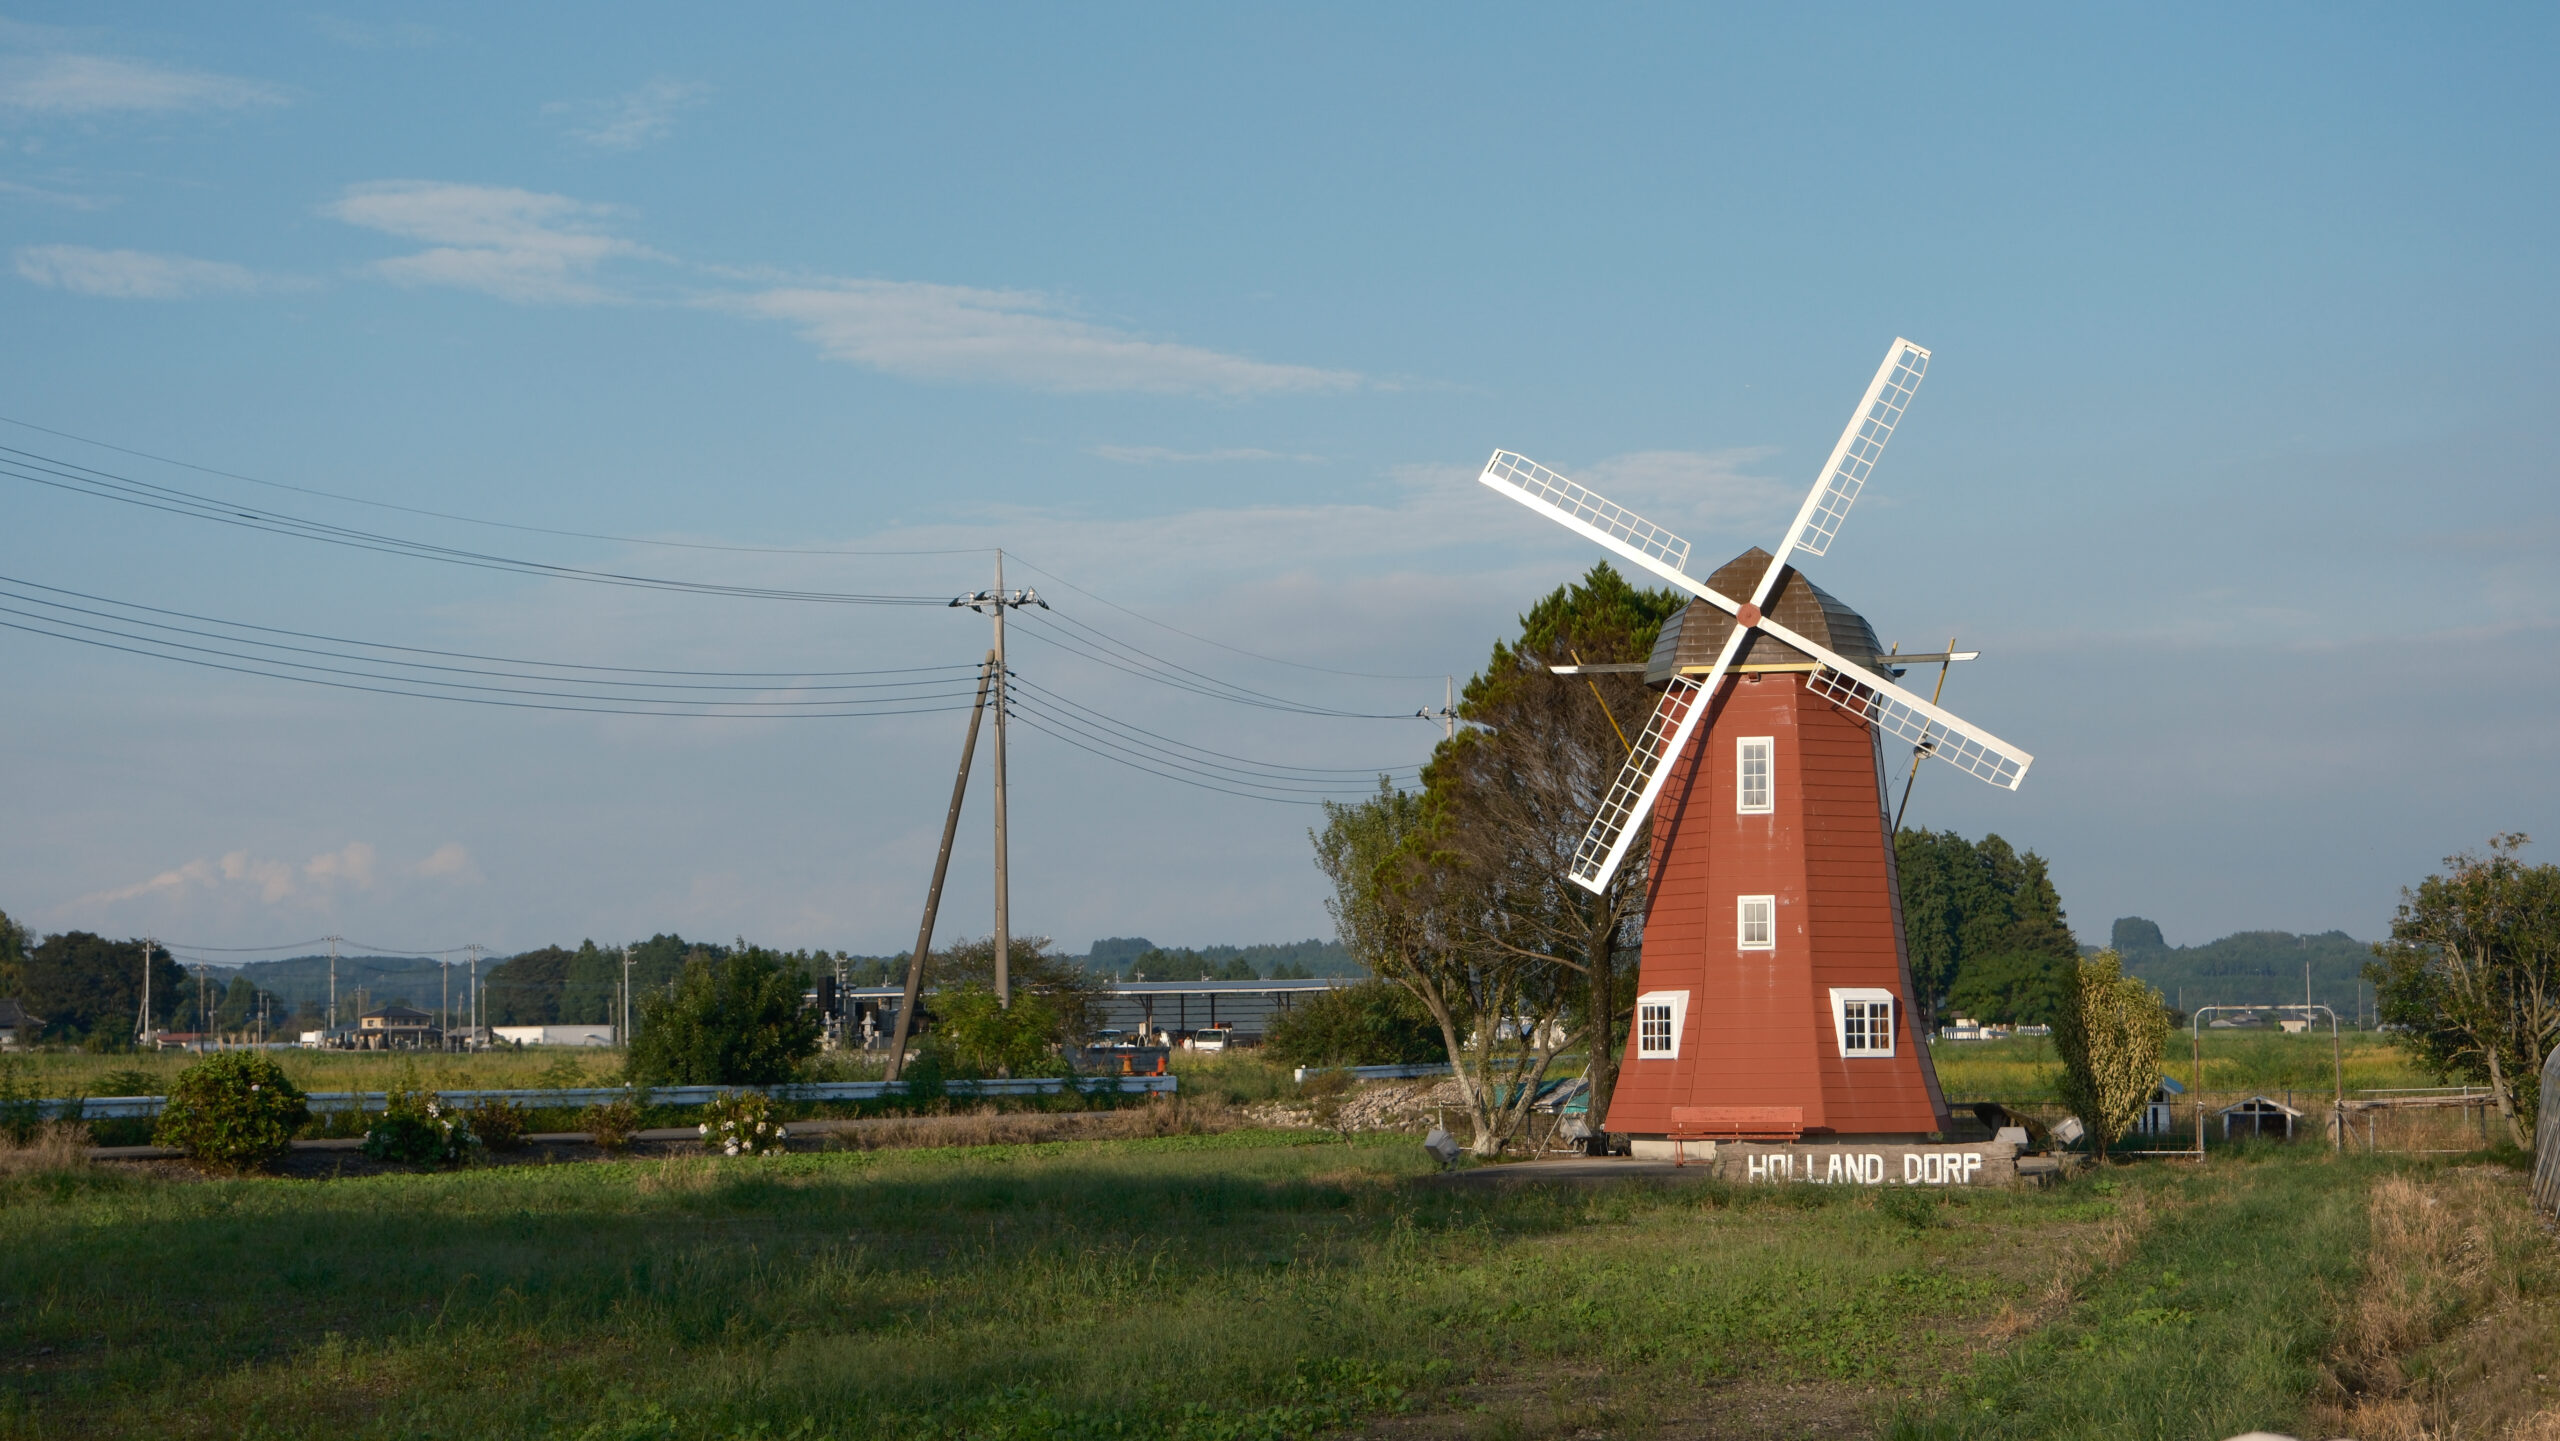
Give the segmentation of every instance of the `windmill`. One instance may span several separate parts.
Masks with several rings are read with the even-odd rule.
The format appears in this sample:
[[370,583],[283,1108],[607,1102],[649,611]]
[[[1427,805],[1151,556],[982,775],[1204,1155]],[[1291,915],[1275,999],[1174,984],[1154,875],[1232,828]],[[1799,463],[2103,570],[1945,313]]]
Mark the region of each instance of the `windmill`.
[[1894,682],[1895,665],[1953,657],[1885,655],[1864,619],[1794,570],[1793,559],[1825,554],[1921,382],[1931,353],[1895,339],[1776,552],[1749,551],[1702,580],[1688,571],[1690,543],[1523,456],[1497,450],[1479,479],[1697,598],[1667,626],[1646,671],[1662,696],[1578,847],[1570,879],[1595,893],[1605,888],[1649,819],[1653,859],[1634,1046],[1606,1125],[1639,1138],[1792,1139],[1805,1133],[1914,1135],[1946,1129],[1946,1106],[1909,1014],[1910,982],[1882,773],[1881,742],[1889,735],[1984,782],[2014,791],[2033,757]]

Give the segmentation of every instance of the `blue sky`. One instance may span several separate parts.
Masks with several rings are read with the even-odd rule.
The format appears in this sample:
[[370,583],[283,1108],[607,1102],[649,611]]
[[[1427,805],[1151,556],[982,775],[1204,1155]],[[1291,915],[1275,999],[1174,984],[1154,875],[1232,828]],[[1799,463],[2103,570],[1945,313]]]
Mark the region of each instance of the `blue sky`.
[[[2551,830],[2560,513],[2544,431],[2553,386],[2554,20],[2538,9],[1611,9],[762,8],[753,14],[562,6],[207,15],[192,7],[17,7],[0,20],[0,417],[0,446],[232,503],[553,565],[754,588],[938,597],[983,585],[997,545],[1058,609],[1018,631],[1012,659],[1059,728],[1101,715],[1207,751],[1336,778],[1420,762],[1438,732],[1409,717],[1593,551],[1471,483],[1495,446],[1521,450],[1684,533],[1708,562],[1777,537],[1889,340],[1906,334],[1936,352],[1929,378],[1838,544],[1807,570],[1907,649],[1979,646],[1948,703],[2039,757],[2019,794],[1925,773],[1911,818],[2042,850],[2084,937],[2140,912],[2186,943],[2249,925],[2380,933],[2400,885],[2498,829]],[[523,712],[288,685],[0,630],[0,907],[34,923],[247,947],[335,932],[404,948],[692,933],[886,952],[911,941],[961,728],[941,672],[917,672],[918,713],[790,722]],[[987,635],[970,613],[633,590],[316,544],[7,480],[0,484],[0,577],[195,615],[388,644],[596,666],[790,673],[970,665]],[[1023,728],[1013,738],[1016,929],[1204,944],[1324,933],[1309,810],[1172,784]],[[945,934],[987,928],[983,796],[957,855]],[[1130,675],[1162,663],[1287,702],[1241,705]]]

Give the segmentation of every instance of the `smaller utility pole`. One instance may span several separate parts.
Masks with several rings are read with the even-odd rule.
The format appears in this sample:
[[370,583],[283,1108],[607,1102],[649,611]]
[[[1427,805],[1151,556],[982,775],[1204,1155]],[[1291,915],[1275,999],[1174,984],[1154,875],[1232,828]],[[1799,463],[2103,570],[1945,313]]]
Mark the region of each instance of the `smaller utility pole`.
[[1454,676],[1445,676],[1444,681],[1444,706],[1435,712],[1427,708],[1417,710],[1414,716],[1428,721],[1437,719],[1442,723],[1444,731],[1444,741],[1453,740],[1456,715],[1454,708]]
[[328,938],[330,949],[328,984],[328,1002],[329,1008],[326,1029],[335,1030],[338,1024],[337,965],[337,952],[339,937],[333,935]]
[[476,969],[478,956],[481,948],[476,943],[468,947],[469,955],[469,970],[467,988],[467,998],[471,1027],[475,1037],[481,1023],[480,997],[477,987]]
[[145,937],[142,948],[141,998],[136,1037],[137,1047],[150,1044],[151,984],[152,962],[156,948],[156,940]]
[[633,953],[631,945],[627,944],[622,949],[622,970],[620,986],[621,1012],[619,1035],[623,1048],[627,1050],[630,1044],[631,972]]
[[997,661],[997,653],[991,650],[982,666],[978,688],[933,871],[917,941],[905,979],[900,1008],[893,1026],[885,1079],[893,1082],[901,1079],[906,1046],[913,1031],[915,1014],[920,1004],[924,968],[936,922],[939,903],[963,805],[968,774]]

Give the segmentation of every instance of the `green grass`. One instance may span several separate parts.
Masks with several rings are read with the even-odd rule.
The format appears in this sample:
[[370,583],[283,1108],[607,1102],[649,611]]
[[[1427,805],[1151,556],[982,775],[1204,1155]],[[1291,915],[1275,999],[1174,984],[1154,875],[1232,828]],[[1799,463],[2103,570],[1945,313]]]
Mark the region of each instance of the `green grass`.
[[1702,1385],[1791,1380],[1863,1388],[1919,1385],[1959,1360],[1970,1328],[2042,1273],[2088,1214],[2032,1193],[1962,1195],[1909,1215],[1846,1189],[1482,1193],[1413,1184],[1428,1163],[1408,1137],[1346,1144],[1304,1133],[1244,1133],[1147,1141],[797,1156],[752,1163],[634,1162],[316,1183],[35,1177],[0,1184],[0,1434],[375,1436],[1091,1435],[1135,1438],[1305,1435],[1367,1416],[1545,1396],[1545,1375],[1620,1377],[1605,1393],[1633,1419]]
[[2227,1436],[2256,1430],[2296,1434],[2336,1322],[2338,1299],[2352,1293],[2365,1268],[2367,1186],[2390,1166],[2272,1149],[2247,1162],[2218,1162],[2209,1170],[2137,1167],[2069,1188],[2137,1193],[2153,1220],[2120,1262],[2085,1288],[2084,1297],[2053,1325],[1980,1365],[1941,1406],[1904,1416],[1890,1431],[1896,1438],[2182,1438]]

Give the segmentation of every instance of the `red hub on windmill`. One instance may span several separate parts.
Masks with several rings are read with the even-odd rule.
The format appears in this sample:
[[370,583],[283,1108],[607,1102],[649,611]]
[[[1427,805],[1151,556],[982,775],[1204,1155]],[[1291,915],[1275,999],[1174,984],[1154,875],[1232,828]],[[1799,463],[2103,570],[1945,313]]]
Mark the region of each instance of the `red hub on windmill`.
[[1745,627],[1758,627],[1764,615],[1755,604],[1746,603],[1741,605],[1736,616],[1738,623]]

